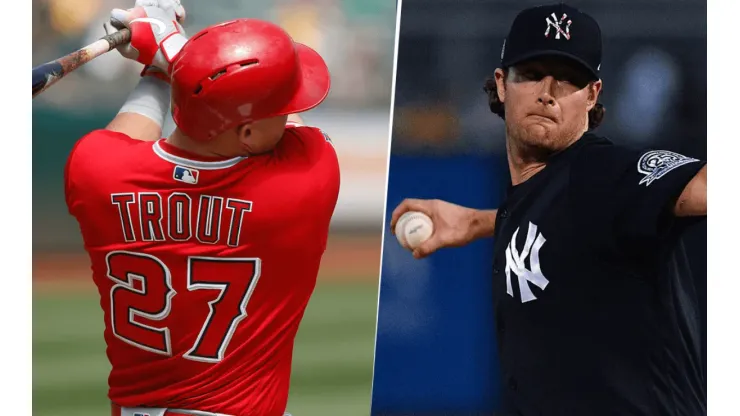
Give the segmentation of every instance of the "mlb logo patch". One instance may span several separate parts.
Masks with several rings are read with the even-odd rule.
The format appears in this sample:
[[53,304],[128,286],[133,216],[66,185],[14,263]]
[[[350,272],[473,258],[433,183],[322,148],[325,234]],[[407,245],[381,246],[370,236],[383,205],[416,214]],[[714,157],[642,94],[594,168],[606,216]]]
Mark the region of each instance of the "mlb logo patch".
[[176,166],[173,174],[173,178],[178,181],[190,184],[197,184],[199,176],[199,172],[198,170],[181,166]]

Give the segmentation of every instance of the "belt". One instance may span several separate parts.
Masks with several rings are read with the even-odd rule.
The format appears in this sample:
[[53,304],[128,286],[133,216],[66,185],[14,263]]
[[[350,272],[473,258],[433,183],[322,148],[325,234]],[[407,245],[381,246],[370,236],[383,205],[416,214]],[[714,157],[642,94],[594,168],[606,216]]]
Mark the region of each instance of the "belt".
[[111,416],[232,416],[230,415],[193,410],[160,408],[152,408],[138,407],[134,408],[130,407],[122,407],[112,403],[111,406]]

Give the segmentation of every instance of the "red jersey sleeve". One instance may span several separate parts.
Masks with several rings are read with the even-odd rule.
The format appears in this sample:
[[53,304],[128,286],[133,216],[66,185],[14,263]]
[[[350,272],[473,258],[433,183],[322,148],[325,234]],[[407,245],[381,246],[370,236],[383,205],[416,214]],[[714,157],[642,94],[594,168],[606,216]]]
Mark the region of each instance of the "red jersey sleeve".
[[290,122],[286,127],[286,138],[298,142],[298,146],[279,146],[279,157],[286,157],[300,159],[307,164],[306,174],[310,179],[310,188],[307,193],[310,203],[296,205],[296,209],[308,210],[302,213],[312,224],[314,235],[319,238],[318,242],[322,252],[325,250],[330,223],[337,203],[340,185],[340,171],[337,154],[330,138],[324,131],[318,128]]
[[141,142],[121,133],[101,129],[90,132],[78,140],[73,147],[67,159],[64,172],[64,186],[66,203],[70,214],[74,215],[76,206],[81,203],[78,190],[88,188],[90,179],[98,175],[104,174],[104,156],[113,154],[122,147],[127,147]]

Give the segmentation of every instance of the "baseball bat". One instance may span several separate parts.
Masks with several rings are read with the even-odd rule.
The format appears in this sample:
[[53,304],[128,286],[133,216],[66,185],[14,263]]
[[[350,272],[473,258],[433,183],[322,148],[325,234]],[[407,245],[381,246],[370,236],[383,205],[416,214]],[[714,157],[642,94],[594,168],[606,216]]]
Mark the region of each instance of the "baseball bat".
[[130,42],[131,38],[130,29],[124,28],[116,32],[105,36],[89,45],[69,54],[48,63],[35,67],[32,72],[33,88],[33,99],[68,74],[81,66],[123,44]]

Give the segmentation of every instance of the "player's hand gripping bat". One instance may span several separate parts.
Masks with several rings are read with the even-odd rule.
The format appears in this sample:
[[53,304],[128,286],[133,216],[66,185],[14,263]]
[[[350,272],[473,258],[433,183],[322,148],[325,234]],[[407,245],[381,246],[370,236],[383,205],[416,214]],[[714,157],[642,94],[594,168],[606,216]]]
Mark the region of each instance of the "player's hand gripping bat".
[[95,58],[112,50],[119,46],[130,42],[131,38],[131,31],[125,28],[113,33],[105,36],[93,43],[65,56],[34,68],[32,72],[33,84],[33,98],[45,90],[71,72]]

